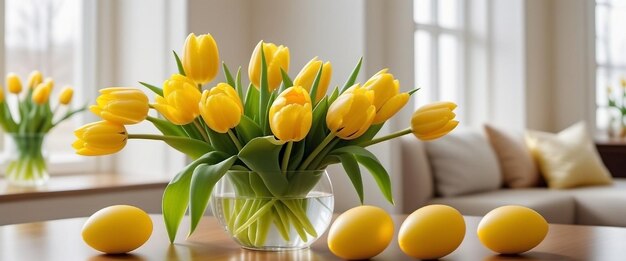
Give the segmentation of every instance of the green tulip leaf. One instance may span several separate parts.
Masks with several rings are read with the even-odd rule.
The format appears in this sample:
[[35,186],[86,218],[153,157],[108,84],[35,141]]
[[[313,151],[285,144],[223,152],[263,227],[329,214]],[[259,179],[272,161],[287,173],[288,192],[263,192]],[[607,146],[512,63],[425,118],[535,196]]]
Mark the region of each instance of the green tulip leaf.
[[180,75],[186,76],[186,74],[184,70],[184,68],[181,61],[179,57],[175,51],[173,51],[173,54],[175,58],[177,66],[178,71]]
[[321,63],[315,78],[312,84],[312,86],[309,92],[310,98],[314,106],[316,105],[316,95],[319,84],[321,79],[323,68],[323,63]]
[[357,161],[368,170],[375,180],[384,197],[391,203],[394,204],[391,186],[391,183],[389,175],[386,170],[379,161],[376,156],[369,151],[362,147],[358,146],[350,145],[352,146],[347,146],[336,149],[331,152],[330,155],[340,155],[345,153],[349,153],[353,154]]
[[238,151],[236,146],[233,142],[230,137],[227,133],[220,133],[216,132],[209,128],[206,129],[206,130],[212,145],[216,150],[221,151],[229,155],[236,155]]
[[201,218],[205,213],[212,190],[215,185],[224,175],[237,159],[236,155],[216,164],[210,164],[204,163],[199,165],[194,169],[191,180],[190,189],[189,211],[191,218],[191,225],[189,235],[191,235],[195,230]]
[[174,136],[164,136],[163,141],[175,149],[185,154],[191,158],[196,159],[200,157],[205,154],[215,150],[210,144],[203,141],[186,137]]
[[184,125],[180,125],[183,130],[187,136],[191,138],[200,140],[204,140],[204,139],[202,135],[197,128],[193,123],[189,123],[191,124]]
[[241,66],[239,66],[237,72],[235,86],[236,89],[240,99],[242,99],[244,96],[243,88],[241,80]]
[[173,124],[169,121],[149,116],[145,119],[149,121],[161,132],[161,133],[167,136],[180,136],[185,137],[186,135],[184,131],[182,130],[180,126]]
[[338,98],[339,94],[339,88],[337,85],[332,92],[328,99],[329,104],[331,104]]
[[174,177],[165,188],[162,200],[162,208],[164,221],[171,244],[174,242],[178,228],[188,206],[190,185],[192,173],[197,166],[204,163],[210,164],[214,164],[223,160],[226,158],[224,154],[216,151],[212,151],[202,156],[189,164]]
[[234,88],[235,88],[236,84],[234,79],[228,67],[225,62],[222,62],[222,65],[224,72],[225,77],[228,84]]
[[290,173],[288,189],[286,195],[286,196],[291,197],[305,197],[315,186],[323,176],[325,172],[324,170],[308,171],[310,170],[301,170],[297,171],[294,171]]
[[240,122],[235,128],[240,139],[242,144],[248,143],[251,140],[257,137],[259,137],[263,136],[263,133],[261,129],[256,122],[255,122],[247,116],[246,115],[242,115]]
[[279,92],[281,93],[286,89],[293,86],[293,82],[292,81],[286,72],[281,68],[280,69],[282,78],[283,82],[283,83]]
[[306,145],[306,143],[304,140],[299,142],[294,143],[292,150],[291,157],[290,155],[288,169],[290,171],[296,170],[297,168],[300,164],[304,157],[304,153]]
[[330,165],[341,163],[341,161],[339,157],[334,155],[327,155],[321,162],[319,166],[320,169],[324,169],[326,168]]
[[258,137],[253,139],[244,146],[238,155],[239,159],[243,162],[253,171],[258,173],[272,195],[277,196],[284,195],[288,186],[287,178],[282,173],[279,165],[280,159],[280,152],[284,143],[276,139],[272,136],[266,136],[264,137]]
[[312,114],[312,125],[308,135],[306,137],[306,145],[305,154],[308,155],[314,150],[316,146],[322,142],[327,135],[326,119],[325,119],[328,108],[328,104],[327,97],[325,97],[314,107]]
[[344,85],[341,90],[341,93],[345,92],[346,90],[354,84],[359,73],[361,65],[362,65],[363,58],[361,57],[352,72],[349,78]]
[[160,96],[164,96],[163,94],[163,90],[160,88],[150,84],[143,82],[140,81],[139,83],[150,90],[156,94]]
[[270,97],[269,85],[268,80],[268,73],[267,64],[264,52],[263,43],[260,48],[261,54],[261,70],[259,92],[259,115],[258,113],[259,120],[259,124],[264,131],[265,132],[268,120],[267,115],[268,102]]
[[260,125],[260,118],[258,117],[259,107],[259,92],[257,88],[251,83],[250,84],[246,94],[244,108],[244,114],[255,121],[256,122]]
[[265,111],[265,115],[264,118],[266,119],[265,124],[263,127],[263,131],[264,135],[272,135],[273,133],[271,131],[269,124],[269,114],[270,108],[272,105],[275,99],[277,98],[278,94],[277,92],[272,92],[268,100],[267,107]]
[[355,145],[360,143],[363,142],[372,140],[382,128],[384,124],[385,123],[380,123],[382,124],[371,125],[365,133],[359,137],[353,140],[350,140],[347,144]]
[[338,155],[340,161],[342,165],[354,187],[359,197],[360,203],[363,204],[364,202],[363,189],[363,185],[360,168],[355,156],[349,153],[343,153]]

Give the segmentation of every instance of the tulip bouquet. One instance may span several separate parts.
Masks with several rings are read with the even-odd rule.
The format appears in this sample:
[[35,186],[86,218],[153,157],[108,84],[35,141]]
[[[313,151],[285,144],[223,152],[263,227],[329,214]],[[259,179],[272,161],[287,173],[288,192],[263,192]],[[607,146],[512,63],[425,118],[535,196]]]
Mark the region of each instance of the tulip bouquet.
[[[608,108],[613,108],[619,112],[619,129],[620,131],[618,135],[622,138],[626,137],[626,82],[626,78],[621,78],[620,83],[621,88],[621,92],[616,93],[610,85],[607,89],[608,104]],[[614,118],[612,116],[611,123],[614,123]],[[609,124],[609,128],[610,130],[613,124]]]
[[[46,181],[48,176],[46,169],[46,164],[42,152],[42,146],[45,135],[58,124],[84,109],[66,109],[64,113],[57,113],[62,107],[66,107],[71,101],[74,90],[70,87],[65,87],[61,92],[58,98],[58,103],[52,107],[49,99],[54,83],[51,78],[43,79],[42,74],[36,70],[29,75],[28,86],[24,91],[19,77],[13,73],[9,73],[6,78],[8,92],[13,95],[5,97],[4,90],[0,87],[0,125],[5,133],[10,134],[13,147],[6,172],[7,179],[17,185],[38,185]],[[13,114],[8,100],[16,99],[15,110]]]
[[[77,140],[73,145],[79,155],[102,155],[120,151],[129,139],[145,139],[160,140],[192,158],[192,162],[177,174],[165,189],[162,201],[164,220],[171,240],[173,241],[180,222],[188,208],[191,219],[191,234],[204,213],[215,185],[229,172],[244,174],[228,176],[240,198],[225,202],[217,211],[224,215],[227,229],[242,244],[249,247],[259,247],[265,243],[268,231],[272,225],[287,242],[295,234],[303,242],[319,236],[307,214],[307,195],[319,180],[324,169],[331,164],[341,163],[362,202],[363,186],[359,165],[364,166],[373,176],[386,199],[393,203],[389,174],[375,156],[365,147],[413,132],[419,139],[428,140],[441,137],[456,127],[454,103],[444,102],[427,105],[416,111],[409,128],[386,136],[374,138],[384,123],[404,106],[415,91],[400,94],[398,81],[385,69],[374,75],[363,85],[355,83],[361,64],[360,60],[343,86],[333,88],[327,96],[332,72],[331,64],[313,57],[292,80],[289,75],[289,48],[260,41],[253,52],[248,69],[249,85],[243,86],[240,67],[234,77],[226,64],[222,64],[226,81],[205,89],[204,85],[214,79],[220,68],[218,47],[210,34],[197,36],[190,34],[186,40],[182,59],[174,52],[179,72],[163,82],[162,88],[146,83],[140,83],[156,94],[155,103],[149,103],[146,95],[136,88],[109,88],[101,90],[101,95],[90,109],[104,120],[83,126],[75,132]],[[144,120],[151,122],[163,135],[129,134],[123,125],[139,123]],[[150,109],[156,110],[164,119],[147,115]]]

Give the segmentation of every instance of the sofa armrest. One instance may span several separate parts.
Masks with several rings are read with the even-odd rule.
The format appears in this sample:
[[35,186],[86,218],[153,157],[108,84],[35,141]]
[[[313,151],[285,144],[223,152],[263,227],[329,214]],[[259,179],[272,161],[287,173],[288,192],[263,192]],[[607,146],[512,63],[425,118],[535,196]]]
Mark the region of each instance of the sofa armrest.
[[404,213],[410,213],[426,204],[434,195],[433,179],[428,159],[425,148],[425,144],[417,139],[413,135],[401,137],[401,155],[403,180],[402,184],[403,198],[403,204],[402,208]]

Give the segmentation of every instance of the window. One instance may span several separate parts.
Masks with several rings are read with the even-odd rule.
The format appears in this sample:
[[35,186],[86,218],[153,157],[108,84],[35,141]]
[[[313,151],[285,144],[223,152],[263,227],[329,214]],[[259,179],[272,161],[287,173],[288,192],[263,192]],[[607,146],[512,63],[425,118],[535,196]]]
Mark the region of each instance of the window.
[[[94,5],[93,1],[70,0],[0,0],[0,4],[4,4],[4,47],[2,51],[4,55],[4,66],[5,72],[13,72],[20,76],[22,83],[26,85],[29,73],[33,70],[40,70],[45,77],[52,77],[56,83],[50,98],[53,110],[56,104],[59,91],[65,86],[73,86],[76,91],[71,105],[75,108],[87,103],[95,89],[93,76],[94,62],[88,56],[92,52],[93,42],[87,32],[92,31],[88,27],[94,24],[94,18],[89,11]],[[76,156],[70,144],[74,141],[73,130],[83,124],[87,115],[82,113],[64,122],[53,129],[46,139],[45,149],[49,156],[49,168],[52,173],[61,171],[65,173],[75,171],[89,171],[94,169],[94,159]],[[9,104],[16,102],[16,98],[7,96]],[[58,113],[63,113],[63,108],[59,108]]]
[[[464,77],[465,73],[463,69],[464,45],[465,41],[464,36],[465,29],[463,21],[465,10],[464,1],[458,0],[413,0],[415,29],[414,34],[415,53],[414,62],[416,85],[422,88],[417,96],[416,106],[418,107],[432,101],[444,100],[453,101],[458,103],[462,101]],[[459,118],[463,118],[463,110],[461,106],[457,111]]]
[[621,97],[625,90],[620,87],[620,80],[626,77],[626,34],[623,32],[626,27],[626,1],[620,0],[596,0],[595,10],[596,54],[596,121],[598,129],[606,129],[610,127],[609,124],[619,124],[620,113],[614,109],[607,109],[607,88],[612,86],[613,97]]

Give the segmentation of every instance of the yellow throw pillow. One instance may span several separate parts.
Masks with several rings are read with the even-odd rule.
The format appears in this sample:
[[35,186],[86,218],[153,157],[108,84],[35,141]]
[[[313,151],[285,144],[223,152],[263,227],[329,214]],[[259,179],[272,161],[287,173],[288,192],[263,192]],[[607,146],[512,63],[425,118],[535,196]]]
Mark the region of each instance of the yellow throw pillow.
[[561,189],[581,186],[598,185],[606,185],[612,183],[611,175],[602,162],[588,133],[584,122],[580,122],[571,126],[557,134],[535,131],[528,131],[526,134],[526,143],[529,149],[537,161],[541,171],[550,188]]

